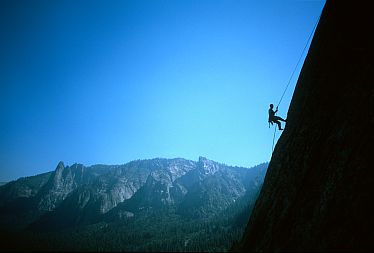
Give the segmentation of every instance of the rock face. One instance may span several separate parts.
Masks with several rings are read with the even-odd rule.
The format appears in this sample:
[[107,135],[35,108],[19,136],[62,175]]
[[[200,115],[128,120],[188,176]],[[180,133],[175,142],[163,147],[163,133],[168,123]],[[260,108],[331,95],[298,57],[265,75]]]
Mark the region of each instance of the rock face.
[[11,201],[15,199],[22,198],[28,198],[33,197],[36,195],[49,179],[52,172],[48,172],[39,175],[23,178],[2,185],[0,192],[0,204],[6,202]]
[[63,162],[59,162],[57,166],[55,171],[51,175],[47,183],[43,187],[38,194],[38,209],[44,211],[50,211],[55,209],[66,197],[69,194],[80,186],[89,183],[95,178],[94,174],[94,170],[86,170],[82,164],[74,164],[73,166],[65,168]]
[[371,8],[363,2],[327,1],[298,81],[287,116],[287,125],[275,148],[262,189],[256,203],[241,244],[233,250],[244,251],[297,251],[374,250],[374,172],[371,160],[373,153],[374,93],[373,42],[370,37],[372,18]]
[[250,169],[224,165],[205,158],[200,157],[198,162],[178,158],[174,159],[154,159],[133,161],[123,165],[97,165],[86,167],[80,164],[65,166],[61,161],[57,166],[55,171],[27,178],[23,178],[0,187],[0,225],[2,221],[5,227],[14,226],[13,220],[17,220],[18,227],[40,230],[45,230],[91,224],[105,220],[122,219],[130,218],[147,209],[153,210],[172,207],[180,214],[186,217],[203,218],[220,212],[246,194],[253,196],[249,199],[255,199],[262,184],[267,164],[263,164]]

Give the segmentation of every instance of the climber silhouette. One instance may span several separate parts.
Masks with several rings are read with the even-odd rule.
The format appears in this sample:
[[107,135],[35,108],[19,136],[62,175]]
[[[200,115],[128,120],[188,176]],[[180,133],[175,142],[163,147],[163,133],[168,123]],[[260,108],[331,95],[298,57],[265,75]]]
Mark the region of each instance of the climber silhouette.
[[275,116],[275,114],[278,110],[278,106],[274,112],[273,108],[273,104],[270,104],[270,106],[269,111],[268,109],[269,115],[268,122],[272,124],[272,126],[274,122],[275,123],[278,125],[279,130],[284,130],[281,127],[281,123],[280,121],[286,122],[287,121],[282,118],[278,116]]

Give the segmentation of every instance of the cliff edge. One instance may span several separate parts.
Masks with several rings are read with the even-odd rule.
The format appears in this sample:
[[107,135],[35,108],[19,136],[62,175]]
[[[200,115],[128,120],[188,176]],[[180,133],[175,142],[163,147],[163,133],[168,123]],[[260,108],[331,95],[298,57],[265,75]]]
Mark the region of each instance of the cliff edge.
[[300,74],[287,116],[287,125],[274,150],[260,195],[256,203],[242,240],[233,250],[238,251],[318,251],[341,250],[374,250],[374,168],[372,164],[374,137],[374,92],[373,43],[371,33],[372,14],[369,2],[335,1],[327,1],[324,8],[307,56]]

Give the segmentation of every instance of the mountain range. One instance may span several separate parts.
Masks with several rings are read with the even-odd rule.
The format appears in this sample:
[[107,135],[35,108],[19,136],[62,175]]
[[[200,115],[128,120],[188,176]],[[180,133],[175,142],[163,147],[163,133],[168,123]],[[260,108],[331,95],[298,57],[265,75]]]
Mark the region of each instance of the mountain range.
[[[150,240],[142,240],[142,243],[124,242],[125,238],[117,244],[112,243],[114,235],[101,245],[110,245],[118,250],[165,250],[166,236],[158,238],[155,233],[170,229],[183,231],[179,224],[191,226],[190,231],[180,232],[173,243],[169,242],[175,250],[188,250],[188,245],[197,249],[211,250],[218,245],[214,244],[205,249],[198,245],[198,235],[204,232],[202,225],[217,227],[219,222],[225,229],[239,228],[243,230],[266,173],[267,163],[261,164],[252,168],[235,167],[215,162],[200,156],[198,162],[180,158],[172,159],[159,158],[133,161],[123,165],[95,165],[88,167],[78,163],[67,167],[60,161],[54,171],[19,179],[0,186],[0,224],[3,228],[1,232],[10,238],[13,233],[22,233],[23,237],[45,243],[24,243],[35,249],[68,249],[62,245],[70,245],[69,249],[76,250],[82,249],[79,245],[85,233],[101,233],[103,228],[110,230],[109,234],[125,234],[132,234],[135,229],[129,229],[129,221],[142,236],[147,233]],[[225,239],[226,246],[220,246],[216,249],[224,250],[230,247],[230,240],[239,239],[240,233],[236,230],[236,238]],[[66,234],[70,235],[78,227],[81,231],[74,238],[66,239]],[[157,227],[157,232],[144,232],[150,227]],[[84,249],[97,250],[100,246],[89,246]],[[9,249],[15,245],[9,243]],[[51,237],[55,238],[51,245]],[[75,247],[73,240],[77,240]]]

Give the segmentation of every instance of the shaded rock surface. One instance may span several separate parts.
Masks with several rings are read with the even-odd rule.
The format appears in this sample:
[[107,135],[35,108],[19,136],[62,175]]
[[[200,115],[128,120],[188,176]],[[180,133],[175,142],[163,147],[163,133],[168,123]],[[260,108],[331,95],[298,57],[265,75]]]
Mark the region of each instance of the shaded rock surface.
[[374,92],[373,43],[371,33],[372,13],[368,3],[363,2],[327,1],[296,86],[287,117],[287,125],[275,148],[262,189],[255,205],[242,241],[232,250],[245,251],[319,251],[342,250],[374,250],[374,204],[374,172],[372,162],[374,137],[372,129],[374,121]]
[[92,224],[103,221],[113,221],[126,219],[148,210],[167,209],[176,210],[177,214],[190,218],[206,218],[223,211],[240,198],[245,196],[255,199],[262,184],[267,164],[263,164],[251,168],[235,167],[215,162],[201,156],[197,162],[180,158],[172,159],[165,159],[159,158],[133,161],[123,165],[97,165],[86,167],[81,164],[66,166],[61,161],[54,171],[32,177],[22,178],[0,187],[0,223],[4,228],[37,230],[41,231],[52,230],[57,230],[69,227]]

